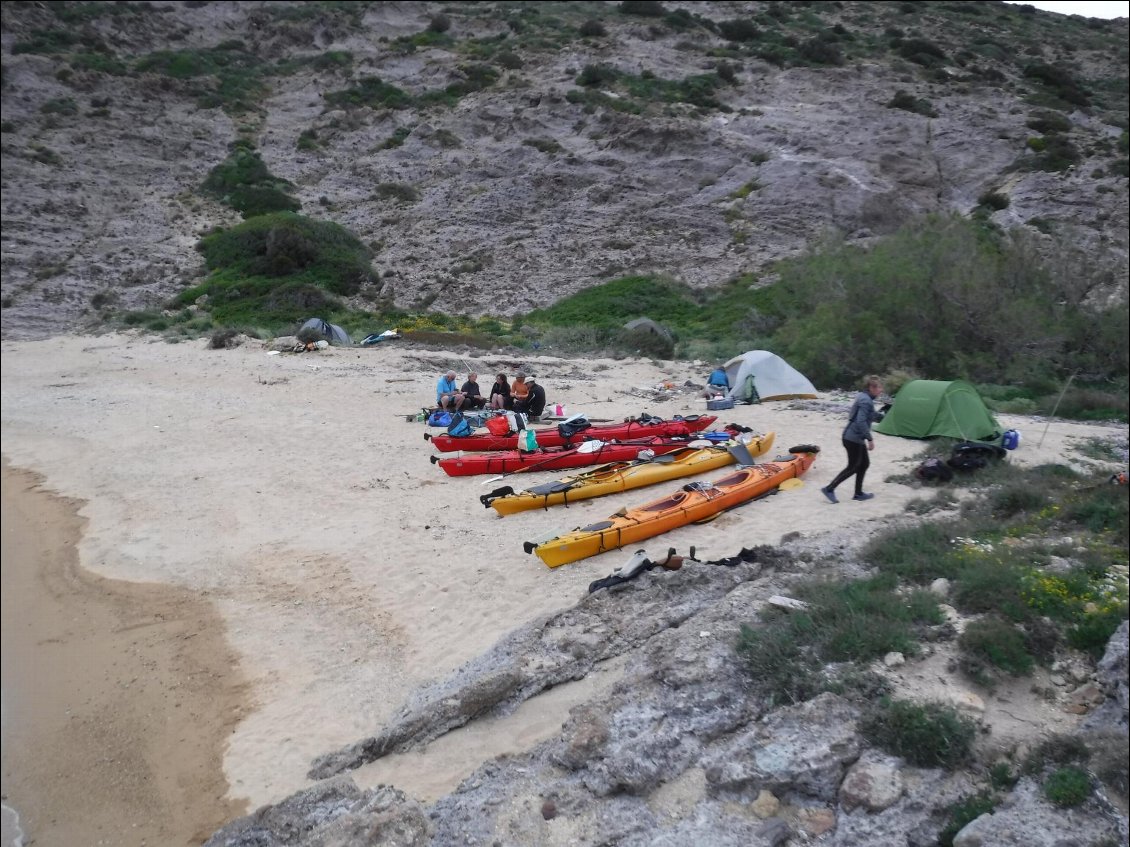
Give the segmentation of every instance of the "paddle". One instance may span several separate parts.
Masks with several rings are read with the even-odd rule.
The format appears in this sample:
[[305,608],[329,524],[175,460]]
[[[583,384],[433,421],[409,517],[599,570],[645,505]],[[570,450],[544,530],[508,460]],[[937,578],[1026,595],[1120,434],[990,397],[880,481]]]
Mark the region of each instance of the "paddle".
[[480,484],[484,485],[504,479],[512,475],[532,470],[546,465],[562,457],[576,453],[582,445],[554,453],[548,458],[534,464],[525,466],[485,480]]

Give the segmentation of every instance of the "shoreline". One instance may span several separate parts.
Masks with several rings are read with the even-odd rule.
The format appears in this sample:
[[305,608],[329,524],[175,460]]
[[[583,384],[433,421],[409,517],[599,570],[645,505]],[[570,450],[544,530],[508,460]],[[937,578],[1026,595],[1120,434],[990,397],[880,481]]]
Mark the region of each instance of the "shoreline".
[[[87,522],[78,513],[83,504],[50,492],[39,474],[14,467],[3,457],[3,760],[4,804],[17,816],[24,843],[83,845],[199,845],[221,824],[246,811],[247,803],[230,801],[222,764],[226,743],[248,703],[248,689],[224,634],[224,621],[212,601],[184,588],[103,579],[79,566],[77,547]],[[5,844],[20,843],[5,829]]]

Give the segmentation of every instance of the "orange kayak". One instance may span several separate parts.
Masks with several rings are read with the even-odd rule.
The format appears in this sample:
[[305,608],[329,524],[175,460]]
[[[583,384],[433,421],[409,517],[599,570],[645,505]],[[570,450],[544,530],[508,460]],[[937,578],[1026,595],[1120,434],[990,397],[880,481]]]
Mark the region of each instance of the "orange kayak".
[[779,457],[771,462],[738,469],[711,483],[702,482],[690,483],[664,497],[618,513],[607,519],[539,543],[525,542],[526,553],[535,553],[548,567],[555,567],[635,543],[687,524],[698,522],[772,491],[789,479],[800,477],[814,462],[819,449],[811,444],[791,448],[787,457]]

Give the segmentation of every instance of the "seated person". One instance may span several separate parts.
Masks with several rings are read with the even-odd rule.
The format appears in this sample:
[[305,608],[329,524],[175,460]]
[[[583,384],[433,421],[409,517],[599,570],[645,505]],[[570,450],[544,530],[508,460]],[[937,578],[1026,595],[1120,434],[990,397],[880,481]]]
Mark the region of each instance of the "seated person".
[[728,394],[730,387],[727,375],[723,367],[719,366],[708,376],[708,383],[703,395],[709,399],[720,395],[724,395]]
[[544,389],[537,383],[534,375],[525,379],[525,384],[528,388],[527,396],[523,399],[514,401],[514,410],[526,414],[531,421],[540,418],[546,404],[546,397]]
[[459,410],[463,404],[465,395],[457,389],[455,379],[456,375],[454,371],[449,371],[437,382],[436,395],[436,406],[444,411]]
[[499,373],[491,389],[489,400],[489,407],[496,410],[511,409],[513,404],[511,396],[510,386],[507,380],[505,373]]
[[477,373],[472,372],[468,374],[468,379],[461,387],[460,391],[463,395],[462,409],[480,409],[484,407],[487,401],[481,394],[479,386],[477,382],[478,377]]
[[512,407],[516,409],[516,404],[520,401],[524,401],[528,394],[529,389],[525,381],[527,376],[522,372],[518,372],[511,387]]

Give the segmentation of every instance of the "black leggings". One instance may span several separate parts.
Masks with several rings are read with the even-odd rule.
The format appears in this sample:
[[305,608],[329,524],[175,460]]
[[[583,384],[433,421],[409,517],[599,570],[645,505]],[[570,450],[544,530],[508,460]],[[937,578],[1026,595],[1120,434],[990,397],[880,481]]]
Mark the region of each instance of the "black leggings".
[[847,466],[827,485],[827,490],[832,491],[841,483],[853,475],[856,475],[855,488],[855,494],[863,493],[863,479],[870,464],[869,453],[866,443],[858,443],[844,439],[842,443],[847,453],[848,461]]

